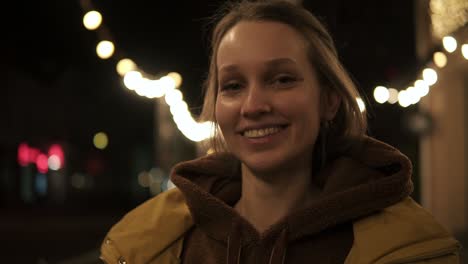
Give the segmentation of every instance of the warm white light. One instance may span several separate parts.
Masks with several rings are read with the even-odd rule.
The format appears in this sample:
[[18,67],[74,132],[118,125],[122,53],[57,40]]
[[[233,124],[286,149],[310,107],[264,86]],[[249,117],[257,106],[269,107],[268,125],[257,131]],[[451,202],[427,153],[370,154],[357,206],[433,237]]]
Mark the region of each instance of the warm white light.
[[411,104],[415,104],[419,102],[420,101],[420,97],[417,89],[416,88],[411,86],[407,88],[407,95],[409,99],[408,99]]
[[176,72],[171,72],[166,75],[171,78],[172,78],[174,82],[175,88],[179,88],[180,87],[182,82],[182,78],[180,74]]
[[166,92],[165,96],[165,100],[168,105],[170,106],[174,105],[180,101],[182,101],[183,97],[182,92],[181,94],[180,90],[174,89],[170,89],[170,90]]
[[163,86],[159,80],[147,80],[144,85],[148,87],[147,91],[145,95],[147,97],[151,99],[154,98],[159,98],[165,95],[166,91]]
[[424,80],[426,84],[430,85],[434,85],[437,81],[438,78],[437,73],[436,71],[430,68],[425,68],[427,69],[424,69],[422,74],[423,76],[423,80]]
[[403,90],[399,92],[398,97],[398,101],[400,105],[400,106],[405,107],[409,107],[407,106],[411,105],[411,100],[407,91],[405,90]]
[[98,28],[101,25],[102,21],[102,16],[98,11],[94,11],[94,10],[86,13],[83,18],[83,23],[86,29],[87,28],[89,30],[94,30]]
[[140,96],[144,96],[150,98],[151,98],[150,93],[151,95],[151,80],[150,80],[146,78],[142,78],[140,83],[136,88],[134,91]]
[[191,113],[189,112],[187,103],[183,101],[180,101],[174,104],[175,105],[170,106],[170,111],[173,116],[183,115],[189,113],[187,114]]
[[364,101],[360,98],[356,98],[359,108],[361,112],[364,112],[366,108],[365,105]]
[[385,103],[388,100],[390,95],[388,89],[385,87],[381,86],[377,86],[374,90],[374,97],[377,102],[381,104]]
[[136,69],[136,64],[130,59],[126,58],[121,60],[117,63],[116,68],[117,71],[120,76],[123,76],[130,71],[132,71]]
[[389,95],[388,103],[392,104],[396,104],[394,103],[398,102],[398,94],[399,94],[398,90],[393,88],[390,88],[388,89]]
[[461,48],[462,54],[465,59],[468,60],[468,44],[463,44]]
[[55,170],[56,171],[60,169],[61,168],[61,164],[60,159],[57,155],[51,155],[48,159],[48,166],[51,170]]
[[110,41],[105,40],[100,42],[99,42],[96,48],[97,55],[102,59],[107,59],[111,57],[113,55],[114,51],[114,44]]
[[457,47],[457,42],[455,38],[451,36],[445,36],[442,41],[444,47],[447,52],[451,53],[455,51]]
[[160,83],[166,91],[168,91],[176,88],[176,84],[175,80],[171,77],[167,76],[165,76],[159,79]]
[[123,80],[126,87],[131,90],[135,90],[137,88],[142,85],[143,79],[142,75],[140,72],[136,71],[131,71],[126,73]]
[[417,80],[415,83],[415,88],[419,97],[423,97],[427,95],[429,92],[429,86],[425,81],[421,80]]
[[433,56],[433,60],[436,66],[439,66],[437,67],[442,68],[446,66],[447,62],[447,56],[442,52],[435,52]]

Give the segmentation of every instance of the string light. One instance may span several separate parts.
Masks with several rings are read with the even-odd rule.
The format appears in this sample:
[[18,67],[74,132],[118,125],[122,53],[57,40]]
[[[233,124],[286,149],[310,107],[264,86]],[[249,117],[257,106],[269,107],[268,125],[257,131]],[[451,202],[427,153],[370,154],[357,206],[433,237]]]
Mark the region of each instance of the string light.
[[468,60],[468,44],[463,44],[461,48],[462,54],[465,59]]
[[439,66],[437,67],[442,68],[446,66],[447,62],[447,56],[442,52],[435,52],[433,56],[433,60],[436,66]]
[[114,44],[110,41],[104,40],[99,42],[96,48],[96,52],[98,56],[102,59],[107,59],[111,57],[113,55],[114,51]]
[[83,18],[83,23],[86,29],[91,30],[95,30],[101,25],[102,21],[102,15],[97,11],[93,10],[86,13]]
[[122,59],[117,63],[116,68],[116,70],[120,76],[124,76],[127,73],[136,69],[136,65],[131,59],[125,58],[126,59]]
[[398,102],[398,94],[399,94],[398,90],[393,88],[390,88],[388,89],[389,95],[388,103],[393,104],[394,104]]
[[[129,58],[122,58],[116,65],[116,71],[123,79],[123,84],[130,90],[141,96],[151,99],[160,98],[164,97],[164,102],[170,107],[170,111],[177,128],[181,131],[184,136],[193,141],[202,141],[214,136],[215,126],[213,122],[206,122],[200,123],[195,120],[188,109],[188,105],[183,99],[183,94],[179,89],[182,83],[182,76],[176,72],[171,72],[166,75],[159,78],[155,78],[148,75],[141,71],[136,63]],[[422,73],[423,80],[417,80],[413,86],[409,87],[405,90],[399,91],[394,88],[388,88],[381,86],[377,86],[374,91],[374,98],[379,103],[383,103],[387,102],[394,105],[397,101],[402,107],[407,107],[418,102],[423,97],[429,93],[429,86],[434,85],[437,81],[437,72],[431,68],[427,68]],[[93,10],[86,13],[83,19],[83,23],[88,30],[99,30],[102,20],[102,15],[98,12]],[[107,59],[113,56],[115,49],[114,45],[111,41],[103,40],[96,46],[96,52],[100,58]],[[457,48],[457,40],[451,36],[445,36],[443,43],[444,49],[448,52],[454,52]],[[447,65],[447,56],[442,52],[435,52],[433,56],[434,64],[441,69]],[[440,0],[431,0],[431,10],[433,14],[439,12],[443,9],[444,5]],[[367,109],[364,102],[361,98],[356,98],[360,111],[363,112]],[[468,60],[468,46],[465,44],[461,46],[461,51],[464,57]],[[452,2],[458,2],[455,0],[449,0]]]
[[457,42],[455,38],[451,36],[444,36],[442,42],[443,46],[447,52],[452,53],[456,50],[457,46]]
[[379,86],[374,89],[374,97],[377,102],[381,104],[387,102],[390,97],[390,94],[387,88],[382,86]]

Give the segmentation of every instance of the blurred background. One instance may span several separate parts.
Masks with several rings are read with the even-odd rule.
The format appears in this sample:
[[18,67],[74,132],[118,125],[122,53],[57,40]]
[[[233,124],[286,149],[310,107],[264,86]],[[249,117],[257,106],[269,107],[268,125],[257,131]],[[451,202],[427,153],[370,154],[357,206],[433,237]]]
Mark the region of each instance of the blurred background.
[[[5,17],[2,41],[3,58],[0,63],[4,81],[0,87],[0,235],[2,260],[11,263],[96,263],[99,246],[108,229],[132,208],[172,186],[168,178],[171,168],[175,163],[202,155],[210,151],[200,144],[210,136],[210,124],[195,122],[202,105],[201,87],[208,70],[210,17],[224,1],[107,1],[91,0],[49,1],[8,1],[1,8],[12,17]],[[468,108],[465,103],[468,99],[468,0],[326,1],[296,1],[318,16],[334,36],[340,57],[361,90],[360,105],[369,117],[370,135],[396,146],[413,161],[415,189],[413,198],[434,214],[467,247],[468,206],[468,160],[467,156]]]

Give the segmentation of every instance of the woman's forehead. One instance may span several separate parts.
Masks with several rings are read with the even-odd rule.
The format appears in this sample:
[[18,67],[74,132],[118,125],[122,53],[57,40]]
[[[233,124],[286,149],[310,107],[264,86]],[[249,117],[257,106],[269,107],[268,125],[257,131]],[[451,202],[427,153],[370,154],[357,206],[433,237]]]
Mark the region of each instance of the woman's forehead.
[[217,64],[219,69],[235,64],[240,64],[254,61],[268,63],[283,63],[290,61],[298,63],[306,55],[305,42],[302,36],[293,28],[285,24],[277,22],[262,21],[260,22],[240,22],[230,29],[221,40],[217,52]]

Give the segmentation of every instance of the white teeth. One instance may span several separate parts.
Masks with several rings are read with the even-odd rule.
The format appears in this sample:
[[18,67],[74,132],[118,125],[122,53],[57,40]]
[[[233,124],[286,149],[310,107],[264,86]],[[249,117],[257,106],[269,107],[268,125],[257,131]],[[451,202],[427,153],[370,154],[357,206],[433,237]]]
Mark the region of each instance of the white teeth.
[[271,128],[258,129],[248,130],[243,133],[243,135],[249,138],[255,138],[262,137],[273,134],[278,132],[283,128],[279,127],[269,127]]

